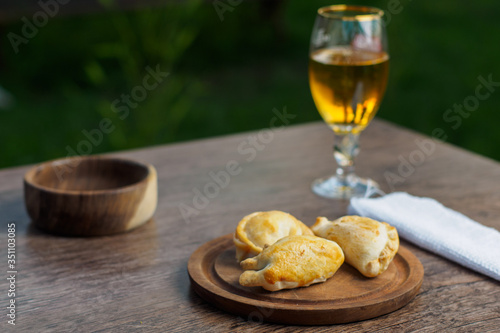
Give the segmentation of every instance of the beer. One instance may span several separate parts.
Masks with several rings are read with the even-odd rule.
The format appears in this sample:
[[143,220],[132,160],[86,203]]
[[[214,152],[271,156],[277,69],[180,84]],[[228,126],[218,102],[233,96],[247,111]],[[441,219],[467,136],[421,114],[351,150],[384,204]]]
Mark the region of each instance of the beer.
[[385,52],[376,52],[364,50],[358,50],[343,46],[332,48],[320,49],[311,53],[309,61],[309,77],[311,93],[317,108],[325,122],[337,133],[358,133],[366,127],[374,116],[378,109],[385,91],[388,77],[389,63],[389,55]]

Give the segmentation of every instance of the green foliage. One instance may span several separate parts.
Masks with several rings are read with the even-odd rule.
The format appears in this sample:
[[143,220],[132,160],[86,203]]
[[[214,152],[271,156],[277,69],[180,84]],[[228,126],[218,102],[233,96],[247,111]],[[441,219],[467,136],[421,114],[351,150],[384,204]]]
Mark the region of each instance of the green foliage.
[[[211,2],[196,0],[169,2],[165,6],[124,12],[113,10],[114,2],[105,0],[108,11],[100,14],[53,18],[15,54],[7,38],[3,39],[0,84],[14,96],[16,103],[9,109],[0,111],[0,167],[30,163],[68,155],[67,147],[74,149],[86,138],[82,131],[96,129],[103,118],[109,118],[116,129],[104,135],[102,143],[93,146],[92,154],[268,127],[272,109],[286,107],[295,116],[294,123],[320,120],[309,93],[307,70],[309,39],[317,8],[331,3],[319,0],[307,1],[289,0],[276,10],[269,1],[245,1],[223,14],[222,22]],[[455,130],[443,118],[444,112],[474,93],[480,75],[500,81],[500,66],[498,61],[500,28],[496,17],[500,4],[494,1],[484,0],[473,2],[443,0],[438,2],[401,0],[402,12],[392,15],[388,26],[391,66],[388,90],[378,116],[427,134],[439,126],[448,134],[448,141],[499,160],[500,154],[495,143],[500,141],[500,132],[496,131],[500,90],[496,91]],[[157,67],[170,75],[122,119],[111,105],[142,83],[148,67]],[[10,31],[19,34],[23,25],[20,21],[4,27],[5,35]],[[372,5],[387,10],[388,1],[365,1],[365,5]]]
[[[113,12],[90,16],[55,19],[46,26],[26,45],[21,45],[19,53],[7,52],[7,67],[4,76],[5,87],[14,94],[18,103],[11,109],[0,113],[0,118],[4,128],[0,134],[1,141],[9,143],[1,146],[0,167],[65,156],[72,151],[78,151],[78,143],[87,139],[83,132],[99,128],[100,119],[108,118],[113,122],[114,130],[103,138],[102,142],[93,145],[91,153],[96,153],[175,141],[179,124],[193,107],[196,97],[200,95],[202,84],[186,73],[176,72],[168,77],[134,108],[130,108],[130,114],[122,120],[112,108],[113,102],[121,99],[121,95],[130,95],[135,86],[142,86],[147,67],[171,73],[201,29],[201,24],[192,18],[199,16],[200,0],[190,0],[181,4],[174,4],[159,8],[148,8],[132,12]],[[10,31],[21,32],[21,24],[9,27]],[[4,42],[3,49],[11,51],[10,45]]]

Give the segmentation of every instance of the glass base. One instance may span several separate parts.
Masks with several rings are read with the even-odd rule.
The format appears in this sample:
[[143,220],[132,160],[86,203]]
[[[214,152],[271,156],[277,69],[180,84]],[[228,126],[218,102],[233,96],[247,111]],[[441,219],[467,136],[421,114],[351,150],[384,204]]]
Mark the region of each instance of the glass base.
[[317,179],[313,182],[311,187],[313,192],[319,196],[327,198],[338,199],[348,199],[354,197],[370,197],[371,195],[380,191],[379,185],[374,181],[370,179],[360,178],[354,175],[350,175],[346,181],[341,181],[335,176]]

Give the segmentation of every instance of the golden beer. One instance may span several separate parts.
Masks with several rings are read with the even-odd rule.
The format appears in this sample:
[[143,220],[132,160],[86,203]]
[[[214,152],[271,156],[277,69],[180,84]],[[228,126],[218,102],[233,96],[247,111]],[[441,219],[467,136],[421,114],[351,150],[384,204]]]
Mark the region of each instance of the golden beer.
[[375,52],[364,50],[358,50],[343,46],[317,50],[310,54],[309,65],[309,77],[311,93],[317,108],[325,122],[337,133],[358,133],[366,127],[374,116],[378,109],[386,89],[389,67],[389,55],[385,52]]

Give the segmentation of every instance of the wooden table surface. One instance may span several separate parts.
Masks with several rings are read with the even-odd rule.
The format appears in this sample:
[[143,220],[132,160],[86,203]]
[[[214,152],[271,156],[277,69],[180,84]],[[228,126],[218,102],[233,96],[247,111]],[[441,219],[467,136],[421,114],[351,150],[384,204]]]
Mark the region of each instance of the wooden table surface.
[[[186,267],[190,254],[205,242],[234,231],[236,225],[243,216],[254,211],[278,209],[289,212],[310,226],[318,215],[333,218],[345,215],[347,202],[322,199],[311,193],[310,184],[314,178],[332,173],[334,165],[331,149],[334,134],[322,123],[312,123],[269,132],[256,132],[150,148],[116,154],[150,162],[157,167],[159,179],[159,204],[154,219],[130,233],[100,238],[67,238],[48,235],[34,228],[25,212],[21,180],[28,167],[0,170],[1,257],[3,270],[0,299],[2,310],[0,331],[35,332],[225,332],[269,332],[308,331],[331,332],[332,328],[347,332],[381,331],[458,332],[500,331],[500,283],[403,241],[403,245],[409,248],[421,261],[425,269],[424,282],[417,297],[402,309],[375,319],[338,326],[295,327],[258,322],[258,315],[252,321],[222,312],[202,300],[191,290]],[[430,155],[425,155],[423,163],[407,174],[391,189],[406,191],[415,195],[432,197],[485,225],[500,229],[500,163],[440,142]],[[416,142],[426,137],[376,119],[361,136],[361,153],[357,161],[357,173],[377,180],[387,193],[391,188],[386,180],[387,172],[397,173],[403,159],[419,162]],[[7,223],[14,222],[16,230],[16,327],[7,324]],[[196,194],[212,181],[211,172],[217,173],[226,168],[229,160],[239,164],[238,174],[231,176],[228,186],[209,189],[211,198],[202,199]],[[180,207],[192,207],[190,218],[182,217]]]

